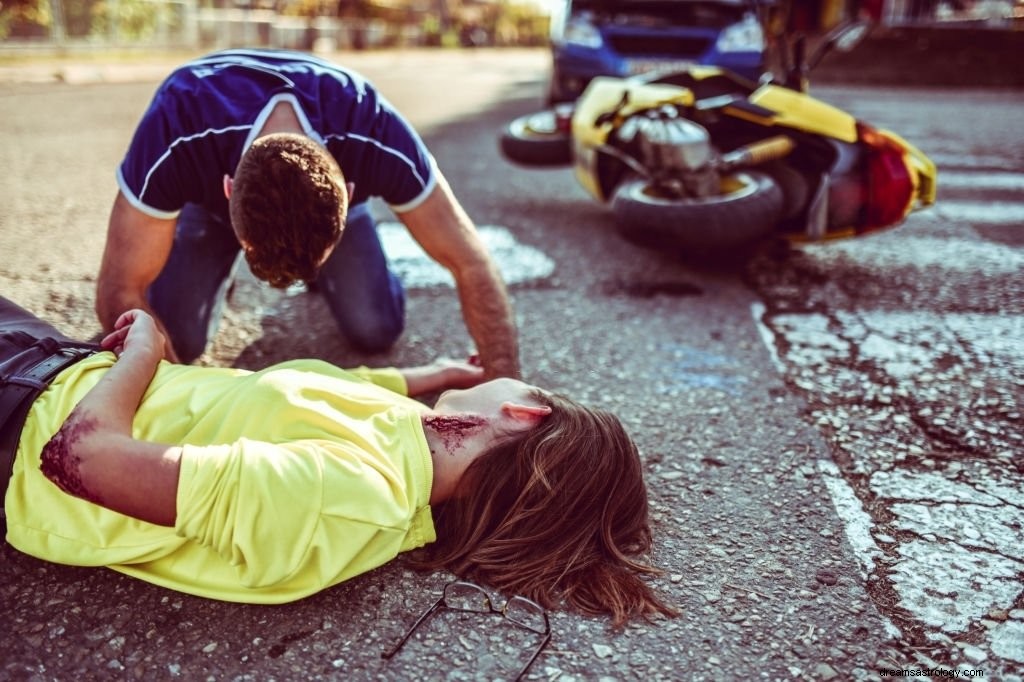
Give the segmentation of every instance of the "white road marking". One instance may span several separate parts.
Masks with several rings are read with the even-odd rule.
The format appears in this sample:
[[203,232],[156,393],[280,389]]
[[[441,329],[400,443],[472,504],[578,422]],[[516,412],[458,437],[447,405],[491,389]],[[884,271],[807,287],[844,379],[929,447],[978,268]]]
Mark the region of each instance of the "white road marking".
[[943,218],[953,221],[987,224],[1004,224],[1019,225],[1024,224],[1024,203],[1001,201],[986,202],[974,201],[940,200],[935,204],[932,210]]
[[764,319],[766,308],[764,304],[758,301],[751,304],[751,312],[758,332],[762,340],[769,352],[771,360],[779,373],[784,374],[786,369],[785,365],[780,358],[775,342],[775,338],[774,334],[769,327],[765,324]]
[[838,515],[845,525],[846,536],[860,563],[860,573],[865,579],[874,569],[874,562],[882,553],[875,541],[871,532],[874,527],[873,519],[864,510],[854,491],[846,482],[837,466],[831,460],[818,460],[818,467]]
[[[913,236],[896,231],[845,241],[822,244],[809,244],[801,247],[823,264],[842,258],[854,258],[869,265],[873,269],[896,268],[908,266],[918,268],[940,267],[945,270],[989,275],[1020,272],[1024,267],[1024,251],[1008,248],[1004,245],[976,237],[961,239],[942,237]],[[1024,205],[1020,218],[1024,223]]]
[[958,544],[923,540],[919,539],[901,543],[897,549],[901,559],[891,566],[891,578],[900,597],[900,604],[926,625],[954,634],[964,631],[974,622],[985,617],[993,608],[1005,609],[1012,605],[1021,588],[1018,576],[1024,565],[993,553],[968,549]]
[[979,155],[975,154],[967,155],[960,151],[940,152],[928,152],[929,158],[938,166],[941,180],[944,167],[990,169],[998,169],[1010,172],[1020,170],[1019,166],[1015,167],[1007,157],[992,154],[988,155]]
[[[381,222],[378,228],[382,243],[392,269],[401,279],[407,289],[422,289],[438,287],[454,287],[454,279],[450,273],[427,255],[402,224],[393,222]],[[481,238],[499,267],[506,283],[512,284],[539,280],[552,275],[556,263],[540,250],[518,242],[508,229],[500,226],[485,225],[477,228]]]
[[943,188],[1005,190],[1024,190],[1024,173],[994,172],[975,171],[971,172],[959,171],[946,171],[940,168],[938,172],[938,187]]

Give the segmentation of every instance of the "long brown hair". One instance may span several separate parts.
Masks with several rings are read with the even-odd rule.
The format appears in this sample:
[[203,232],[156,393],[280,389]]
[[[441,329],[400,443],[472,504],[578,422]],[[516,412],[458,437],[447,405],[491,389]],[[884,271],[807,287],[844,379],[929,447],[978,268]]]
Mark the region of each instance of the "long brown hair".
[[476,459],[463,475],[456,495],[434,509],[438,541],[427,548],[426,558],[415,561],[421,568],[445,568],[460,576],[476,578],[505,593],[527,596],[550,609],[561,599],[585,614],[610,614],[617,627],[633,617],[676,613],[656,596],[641,576],[661,573],[639,557],[652,547],[647,496],[638,450],[614,414],[585,407],[561,396],[538,392],[535,399],[552,407],[552,413],[523,436],[502,441]]

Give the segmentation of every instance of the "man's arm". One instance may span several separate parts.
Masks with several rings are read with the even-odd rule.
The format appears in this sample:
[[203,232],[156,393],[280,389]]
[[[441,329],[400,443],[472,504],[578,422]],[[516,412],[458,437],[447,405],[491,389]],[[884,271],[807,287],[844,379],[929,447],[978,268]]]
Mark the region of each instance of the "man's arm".
[[177,357],[165,328],[150,307],[146,298],[146,291],[162,270],[168,259],[173,243],[176,220],[151,217],[132,206],[120,191],[112,208],[106,243],[97,284],[96,311],[104,332],[112,331],[119,316],[127,310],[136,309],[144,310],[152,315],[165,339],[164,358],[177,363]]
[[518,378],[520,374],[517,333],[505,285],[496,266],[481,241],[474,225],[457,201],[443,176],[437,171],[437,185],[427,199],[414,209],[398,215],[413,236],[431,257],[451,272],[455,280],[467,329],[474,339],[486,379],[504,376]]

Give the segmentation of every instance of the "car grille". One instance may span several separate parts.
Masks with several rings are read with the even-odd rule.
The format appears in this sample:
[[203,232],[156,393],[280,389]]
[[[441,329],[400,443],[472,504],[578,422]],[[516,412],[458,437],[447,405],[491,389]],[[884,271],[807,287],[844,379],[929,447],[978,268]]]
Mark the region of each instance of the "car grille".
[[607,37],[609,43],[614,51],[624,56],[640,55],[654,56],[699,57],[710,47],[710,40],[703,38],[634,36],[612,35]]

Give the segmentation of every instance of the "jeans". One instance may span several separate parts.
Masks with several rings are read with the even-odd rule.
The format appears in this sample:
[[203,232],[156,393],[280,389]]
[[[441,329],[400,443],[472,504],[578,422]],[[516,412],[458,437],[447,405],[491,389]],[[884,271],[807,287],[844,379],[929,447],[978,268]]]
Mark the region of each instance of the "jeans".
[[12,474],[20,437],[28,414],[34,402],[58,374],[72,364],[97,351],[98,347],[91,344],[77,344],[50,325],[6,298],[0,297],[0,533],[6,533],[6,513],[3,502]]
[[[149,303],[164,324],[181,361],[189,364],[203,352],[210,338],[216,333],[227,292],[242,259],[241,248],[230,225],[198,205],[189,204],[180,212],[170,258],[147,292]],[[404,328],[405,291],[400,281],[390,270],[369,207],[364,203],[350,208],[341,240],[318,274],[316,284],[323,294],[343,336],[359,350],[369,352],[385,351],[398,339]]]
[[40,338],[51,337],[60,341],[69,342],[73,340],[58,331],[55,327],[39,318],[8,299],[0,296],[0,361],[14,355],[30,345]]

